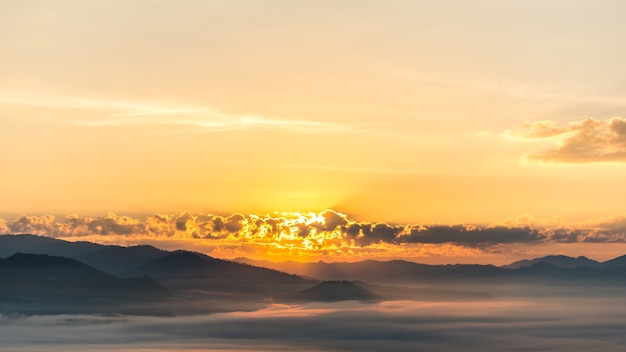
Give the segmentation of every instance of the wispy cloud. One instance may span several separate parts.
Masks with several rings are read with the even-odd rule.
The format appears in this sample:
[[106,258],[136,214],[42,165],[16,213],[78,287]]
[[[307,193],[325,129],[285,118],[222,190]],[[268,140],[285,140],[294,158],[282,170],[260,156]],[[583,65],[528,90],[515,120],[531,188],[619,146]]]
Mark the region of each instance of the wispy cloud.
[[504,135],[529,140],[551,138],[557,139],[556,145],[552,149],[542,152],[526,155],[527,159],[541,162],[570,163],[626,162],[626,119],[615,117],[605,121],[590,118],[580,121],[576,121],[564,126],[560,125],[553,121],[526,122],[521,130],[506,130]]
[[220,132],[251,128],[263,128],[280,129],[303,133],[316,133],[345,132],[349,131],[349,126],[343,124],[294,118],[277,118],[251,113],[237,114],[225,113],[213,107],[204,105],[174,104],[117,100],[111,99],[98,99],[79,97],[51,97],[29,94],[7,95],[0,99],[0,103],[27,106],[60,108],[92,111],[98,113],[96,117],[80,118],[70,122],[75,125],[87,127],[110,127],[115,126],[138,127],[142,126],[165,127],[183,127],[193,128],[193,132]]
[[347,165],[335,165],[306,163],[284,163],[280,164],[256,163],[246,163],[247,165],[262,166],[270,166],[285,169],[300,169],[323,170],[345,172],[363,174],[361,173],[380,174],[384,175],[411,174],[423,175],[426,174],[435,174],[440,170],[423,168],[417,169],[413,169],[390,167],[359,167]]
[[87,126],[130,126],[165,125],[197,128],[205,132],[216,132],[258,127],[259,128],[271,128],[291,130],[299,132],[338,132],[347,130],[346,126],[332,123],[308,120],[286,119],[279,119],[253,114],[228,114],[212,108],[204,106],[174,105],[170,106],[141,104],[134,104],[122,102],[108,102],[79,99],[81,108],[110,111],[110,115],[104,118],[76,121],[76,125]]
[[552,101],[562,103],[594,104],[610,108],[626,106],[626,97],[619,94],[598,94],[586,91],[582,92],[578,89],[573,89],[572,85],[554,84],[528,84],[517,80],[487,80],[479,78],[460,78],[456,75],[428,72],[403,67],[399,64],[389,65],[368,58],[359,60],[372,68],[382,72],[393,78],[416,82],[428,86],[445,86],[476,90],[486,93],[505,95],[519,99],[539,101]]

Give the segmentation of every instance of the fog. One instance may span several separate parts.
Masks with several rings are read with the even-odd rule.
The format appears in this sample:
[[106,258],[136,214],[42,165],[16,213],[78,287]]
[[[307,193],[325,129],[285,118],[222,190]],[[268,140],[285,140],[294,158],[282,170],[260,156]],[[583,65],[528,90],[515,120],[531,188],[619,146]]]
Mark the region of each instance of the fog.
[[442,302],[386,301],[370,304],[354,302],[343,302],[339,304],[304,304],[298,305],[270,304],[259,310],[189,316],[163,317],[104,315],[61,315],[27,316],[8,315],[0,316],[0,339],[3,351],[201,351],[387,351],[408,350],[439,351],[565,351],[580,350],[623,351],[626,346],[626,298],[552,298],[525,300],[496,300],[481,302]]

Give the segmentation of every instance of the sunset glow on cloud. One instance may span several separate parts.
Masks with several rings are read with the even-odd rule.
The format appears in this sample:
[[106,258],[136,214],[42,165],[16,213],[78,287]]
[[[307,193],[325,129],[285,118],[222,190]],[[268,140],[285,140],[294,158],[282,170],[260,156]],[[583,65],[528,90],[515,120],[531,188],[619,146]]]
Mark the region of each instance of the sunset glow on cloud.
[[[356,1],[326,2],[183,1],[81,2],[64,0],[47,3],[27,0],[0,4],[0,150],[0,233],[26,232],[72,239],[95,237],[112,244],[173,239],[215,255],[324,259],[324,255],[344,258],[438,256],[445,262],[498,254],[501,258],[556,247],[563,253],[582,254],[581,243],[622,243],[622,231],[595,226],[599,219],[618,219],[625,215],[626,107],[624,88],[626,49],[616,43],[625,43],[624,4],[618,1],[505,2],[490,0],[467,2]],[[532,214],[538,219],[560,219],[560,224],[517,226],[502,221]]]
[[0,351],[223,352],[516,351],[626,351],[626,1],[622,0],[226,0],[0,0]]
[[600,121],[592,118],[573,122],[566,126],[559,126],[553,121],[541,121],[524,124],[524,129],[520,131],[506,131],[509,135],[527,139],[546,138],[558,138],[559,142],[555,149],[542,153],[532,154],[527,157],[532,160],[549,162],[574,163],[626,162],[626,119],[615,117],[607,121]]
[[[0,233],[27,233],[53,237],[73,241],[86,240],[109,244],[127,244],[156,243],[168,247],[183,246],[202,250],[223,257],[249,256],[260,259],[287,260],[309,260],[323,258],[333,261],[373,258],[416,258],[430,260],[433,255],[443,257],[474,257],[486,255],[492,260],[502,260],[492,254],[509,255],[514,246],[551,246],[557,244],[617,244],[619,248],[626,248],[626,222],[625,218],[604,219],[576,226],[530,222],[526,218],[512,219],[493,226],[425,224],[394,225],[385,223],[357,222],[345,215],[331,210],[318,213],[285,212],[261,215],[236,213],[228,216],[184,212],[177,215],[159,214],[138,218],[110,213],[105,217],[81,217],[77,215],[68,215],[63,219],[57,219],[53,216],[23,216],[10,220],[0,219]],[[519,250],[517,255],[523,256],[525,252]]]

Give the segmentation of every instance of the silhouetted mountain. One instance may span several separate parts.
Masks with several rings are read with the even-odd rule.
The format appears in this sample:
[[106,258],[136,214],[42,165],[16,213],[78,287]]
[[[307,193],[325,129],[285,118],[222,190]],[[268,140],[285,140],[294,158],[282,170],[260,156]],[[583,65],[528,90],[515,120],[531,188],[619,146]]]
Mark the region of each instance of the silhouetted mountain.
[[529,260],[525,260],[517,261],[508,265],[502,266],[503,268],[510,269],[516,269],[530,266],[537,263],[546,263],[554,265],[558,267],[572,269],[581,267],[598,268],[603,267],[603,264],[594,260],[589,259],[583,256],[576,258],[571,257],[562,255],[552,255],[538,258]]
[[[602,263],[582,257],[551,256],[513,263],[511,268],[488,265],[425,265],[401,260],[385,261],[368,260],[354,263],[276,263],[245,260],[247,264],[213,258],[202,254],[186,251],[166,252],[150,246],[121,247],[100,245],[87,242],[70,242],[30,235],[10,236],[0,236],[0,252],[13,254],[0,262],[0,312],[9,306],[30,307],[54,307],[50,302],[58,302],[72,311],[73,307],[118,306],[123,303],[127,313],[129,305],[143,306],[147,312],[194,313],[201,309],[206,312],[249,309],[251,304],[261,304],[264,298],[285,299],[298,296],[304,300],[308,294],[315,300],[335,300],[352,299],[365,291],[390,299],[457,300],[490,298],[483,290],[491,293],[538,292],[537,286],[549,287],[549,291],[567,294],[613,287],[616,296],[626,289],[626,256]],[[157,310],[149,304],[135,304],[150,298],[153,292],[160,300],[167,290],[174,295]],[[14,254],[17,249],[38,253],[64,253],[79,260],[38,255]],[[334,284],[317,285],[321,281],[350,281],[352,284]],[[120,273],[119,277],[144,276],[140,278],[122,280],[109,274]]]
[[[517,285],[532,284],[552,285],[561,284],[585,286],[591,284],[626,286],[626,277],[620,268],[605,269],[582,266],[574,268],[564,268],[548,263],[540,261],[529,266],[525,266],[515,269],[509,269],[487,265],[427,265],[398,260],[383,262],[370,260],[353,263],[299,263],[293,262],[283,263],[261,262],[244,260],[249,263],[257,263],[286,271],[306,277],[310,277],[320,280],[334,280],[362,281],[374,284],[390,285],[414,285],[427,286],[438,285],[452,286],[470,284],[513,284]],[[581,262],[588,262],[585,257]]]
[[126,279],[119,279],[75,260],[68,258],[44,255],[18,253],[0,261],[0,311],[63,313],[72,312],[126,312],[130,309],[122,309],[122,306],[155,301],[169,297],[169,292],[152,279],[145,277]]
[[0,259],[0,274],[6,280],[12,279],[29,280],[33,279],[42,280],[53,282],[59,280],[67,281],[68,283],[89,281],[100,282],[104,280],[116,280],[114,277],[73,259],[57,256],[52,256],[40,254],[29,254],[17,253],[5,259]]
[[19,235],[0,235],[0,258],[5,258],[17,253],[44,254],[55,256],[60,256],[72,258],[101,250],[106,248],[106,246],[89,242],[69,242],[48,237],[25,234]]
[[348,281],[325,281],[314,286],[295,293],[289,296],[293,299],[311,301],[322,301],[329,302],[336,301],[357,300],[361,301],[378,300],[383,298],[364,287],[356,283]]
[[192,292],[203,295],[255,295],[270,296],[286,292],[294,292],[311,285],[312,281],[301,278],[297,276],[273,270],[214,258],[197,253],[185,251],[175,251],[145,264],[127,273],[126,276],[146,275],[154,278],[168,288],[176,292]]
[[150,246],[142,245],[140,246],[123,247],[117,246],[108,246],[101,250],[91,253],[75,256],[74,258],[84,263],[111,274],[117,275],[125,273],[148,262],[162,257],[168,254],[169,252]]
[[625,255],[606,261],[602,263],[602,268],[608,269],[611,268],[626,268],[626,255]]
[[170,253],[151,246],[138,246],[126,247],[96,244],[89,242],[71,242],[42,236],[24,235],[0,235],[0,258],[7,257],[16,253],[44,254],[54,256],[59,256],[76,259],[95,268],[115,275],[126,272],[137,267],[142,264]]
[[581,280],[601,278],[607,275],[604,271],[584,266],[572,268],[567,268],[555,265],[555,264],[544,262],[538,262],[529,266],[525,266],[517,269],[512,269],[511,272],[518,278],[530,278],[556,280]]
[[507,270],[491,265],[432,265],[420,264],[401,260],[385,261],[386,262],[369,260],[351,263],[340,262],[332,263],[319,262],[315,263],[299,263],[293,262],[283,263],[261,262],[246,260],[250,264],[258,263],[263,266],[270,267],[306,277],[311,277],[319,280],[336,281],[346,280],[388,284],[399,283],[417,283],[435,280],[469,280],[496,277],[506,274]]

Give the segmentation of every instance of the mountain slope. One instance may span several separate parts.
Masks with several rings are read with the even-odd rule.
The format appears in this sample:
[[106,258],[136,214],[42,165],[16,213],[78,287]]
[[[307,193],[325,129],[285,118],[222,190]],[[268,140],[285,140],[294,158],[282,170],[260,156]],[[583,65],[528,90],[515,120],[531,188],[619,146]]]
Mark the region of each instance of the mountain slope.
[[4,312],[13,309],[23,312],[98,312],[102,311],[109,312],[115,307],[119,308],[123,305],[144,303],[148,301],[157,301],[171,296],[163,287],[153,280],[146,277],[126,279],[119,279],[89,266],[72,259],[45,255],[27,254],[19,253],[0,261],[0,306]]
[[[469,284],[490,285],[546,285],[550,286],[563,284],[578,286],[600,285],[609,286],[626,286],[626,276],[623,267],[604,268],[603,264],[584,258],[562,258],[558,256],[551,256],[556,258],[559,264],[574,262],[580,264],[595,264],[595,268],[584,265],[571,268],[563,267],[550,263],[538,261],[529,265],[511,269],[489,265],[427,265],[398,260],[382,262],[370,260],[352,263],[326,263],[322,262],[312,263],[297,263],[293,262],[283,263],[259,262],[244,260],[250,263],[258,263],[304,276],[326,281],[335,281],[339,280],[358,281],[381,285],[407,285],[425,287],[439,286],[452,287]],[[615,265],[622,259],[617,258]]]
[[345,281],[325,281],[314,286],[298,292],[294,293],[290,297],[297,300],[315,301],[332,302],[337,301],[356,300],[363,301],[380,300],[384,298],[376,294],[355,282]]
[[19,235],[0,235],[0,258],[5,258],[17,253],[44,254],[55,256],[61,256],[71,258],[101,250],[106,248],[106,246],[89,242],[70,242],[43,236],[38,236],[25,234]]
[[625,255],[606,261],[601,264],[603,268],[607,269],[612,268],[626,268],[626,255]]
[[582,267],[596,268],[600,268],[603,266],[600,262],[593,260],[587,258],[583,256],[576,258],[571,257],[562,255],[550,255],[544,257],[527,260],[518,261],[501,267],[508,269],[518,269],[524,267],[532,266],[533,264],[542,263],[546,263],[554,265],[558,267],[572,269]]
[[128,276],[146,275],[154,278],[168,288],[177,292],[192,291],[205,294],[263,295],[271,295],[283,292],[290,292],[300,290],[311,285],[312,281],[301,278],[297,276],[277,271],[224,260],[217,259],[197,253],[185,251],[175,251],[145,264],[124,274]]
[[170,253],[152,246],[142,245],[140,246],[123,247],[117,246],[110,246],[98,251],[72,257],[75,259],[106,272],[111,274],[118,275],[138,267],[145,263],[162,257]]
[[148,261],[156,259],[169,253],[151,246],[135,246],[127,247],[95,244],[90,242],[72,242],[41,236],[24,234],[20,235],[0,235],[0,258],[7,257],[17,253],[43,254],[76,259],[97,269],[116,275],[133,269]]
[[[384,261],[367,260],[353,263],[338,262],[332,263],[319,262],[315,263],[301,263],[289,262],[285,263],[257,262],[261,265],[307,277],[328,281],[340,281],[344,280],[386,284],[411,282],[416,283],[431,281],[460,280],[496,278],[507,274],[507,270],[491,265],[428,265],[400,260]],[[256,261],[246,260],[246,262],[255,265]]]

